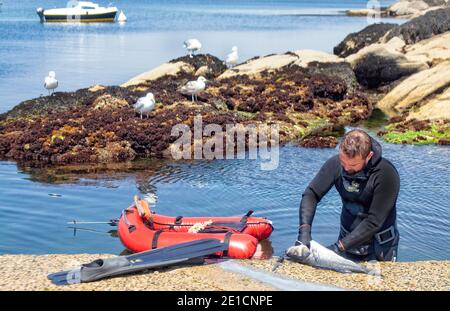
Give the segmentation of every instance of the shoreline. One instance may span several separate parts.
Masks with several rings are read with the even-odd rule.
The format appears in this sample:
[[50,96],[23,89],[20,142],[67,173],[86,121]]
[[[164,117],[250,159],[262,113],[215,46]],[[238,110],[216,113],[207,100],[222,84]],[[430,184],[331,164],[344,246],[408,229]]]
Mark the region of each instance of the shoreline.
[[450,4],[444,0],[439,2],[440,1],[433,1],[421,0],[417,1],[403,0],[399,0],[388,7],[381,7],[377,10],[373,8],[366,8],[350,9],[344,11],[347,16],[375,16],[379,15],[379,17],[384,18],[411,19],[422,15],[426,13],[431,11],[436,10],[447,7]]
[[253,290],[257,291],[278,290],[287,290],[286,286],[277,286],[276,280],[282,280],[295,285],[297,289],[304,287],[305,290],[333,288],[337,290],[380,290],[384,291],[409,290],[450,290],[450,261],[437,261],[433,260],[412,262],[380,263],[374,267],[381,270],[382,277],[360,274],[344,274],[332,271],[316,269],[311,267],[291,262],[286,260],[275,273],[271,272],[272,266],[276,261],[276,257],[266,260],[233,260],[231,264],[240,268],[230,269],[226,267],[231,265],[213,264],[198,266],[184,266],[160,269],[153,271],[145,271],[137,273],[98,281],[67,286],[55,286],[47,279],[46,274],[69,269],[82,263],[90,262],[95,259],[114,256],[103,254],[53,254],[51,255],[0,255],[0,260],[2,276],[0,280],[0,289],[5,290],[45,291],[66,290],[72,291],[123,290],[170,290],[175,291],[200,290],[241,291]]
[[[69,269],[78,266],[83,263],[87,263],[99,258],[106,258],[114,256],[109,254],[88,254],[66,255],[0,255],[2,277],[0,279],[0,290],[50,291],[80,291],[115,290],[124,291],[147,290],[183,291],[192,290],[233,290],[240,291],[249,290],[262,291],[273,290],[273,288],[260,282],[251,280],[247,277],[224,271],[215,265],[170,267],[151,271],[143,271],[133,274],[100,280],[95,282],[77,284],[66,286],[55,286],[47,278],[47,274]],[[220,279],[216,278],[220,273]]]
[[[277,269],[276,274],[281,275],[306,282],[311,282],[329,285],[348,290],[371,291],[428,291],[433,290],[442,291],[446,291],[450,290],[450,260],[433,260],[410,262],[381,262],[373,264],[369,263],[362,263],[381,273],[381,277],[375,273],[371,275],[354,273],[349,274],[345,274],[327,270],[319,270],[312,267],[285,260],[283,264]],[[262,261],[254,261],[246,260],[245,264],[270,272],[277,258],[271,258],[270,260]]]

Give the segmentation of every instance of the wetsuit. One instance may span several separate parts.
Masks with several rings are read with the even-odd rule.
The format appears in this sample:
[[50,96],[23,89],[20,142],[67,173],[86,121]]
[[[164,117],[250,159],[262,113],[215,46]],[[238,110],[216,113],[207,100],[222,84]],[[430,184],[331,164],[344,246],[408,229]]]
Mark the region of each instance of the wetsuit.
[[339,239],[344,247],[346,257],[356,260],[366,260],[395,261],[397,257],[397,251],[399,239],[399,235],[396,225],[396,202],[400,186],[400,182],[398,173],[394,166],[387,160],[383,158],[380,144],[372,139],[372,149],[374,153],[370,161],[363,170],[352,175],[347,174],[341,165],[338,155],[331,157],[322,167],[303,193],[300,205],[300,228],[305,226],[310,228],[314,217],[317,205],[322,198],[330,189],[334,185],[341,197],[343,205],[341,215],[341,227]]

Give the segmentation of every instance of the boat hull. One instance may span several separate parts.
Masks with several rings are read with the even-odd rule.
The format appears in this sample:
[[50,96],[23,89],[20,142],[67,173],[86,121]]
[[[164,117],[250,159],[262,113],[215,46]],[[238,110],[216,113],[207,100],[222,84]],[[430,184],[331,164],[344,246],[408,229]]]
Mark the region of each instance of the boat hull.
[[114,22],[117,12],[112,12],[96,14],[69,15],[51,14],[47,14],[46,15],[44,11],[44,16],[45,22]]

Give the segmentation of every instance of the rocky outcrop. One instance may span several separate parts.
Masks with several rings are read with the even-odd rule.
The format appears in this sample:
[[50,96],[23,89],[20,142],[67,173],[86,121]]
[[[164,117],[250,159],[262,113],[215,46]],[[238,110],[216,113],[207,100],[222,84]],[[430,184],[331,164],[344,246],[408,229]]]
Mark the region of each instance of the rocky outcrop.
[[441,34],[450,30],[450,7],[430,11],[421,16],[415,18],[391,30],[384,39],[384,43],[395,37],[400,37],[407,45],[413,44],[422,40],[430,38],[436,35]]
[[423,15],[431,11],[437,10],[443,8],[448,7],[450,3],[448,0],[401,0],[388,7],[381,7],[377,9],[373,8],[357,9],[346,10],[346,16],[369,16],[390,17],[394,17],[410,19]]
[[376,43],[389,31],[398,26],[395,24],[381,23],[367,26],[362,30],[358,32],[352,33],[346,36],[343,41],[336,46],[333,51],[335,55],[342,57],[346,57],[357,52],[363,48],[374,43]]
[[346,10],[345,12],[347,16],[377,16],[382,15],[380,16],[385,16],[386,14],[385,10],[378,10],[371,8],[367,8],[365,9],[354,9]]
[[335,76],[341,78],[346,84],[348,90],[352,91],[358,88],[358,83],[354,72],[350,64],[342,61],[338,62],[318,62],[314,61],[309,63],[307,67],[304,69],[306,73],[313,74],[320,74],[330,76]]
[[338,142],[337,138],[333,136],[322,137],[320,136],[311,136],[301,140],[300,142],[300,146],[307,148],[334,148],[337,146]]
[[357,79],[360,84],[369,88],[376,88],[393,82],[403,77],[408,76],[421,70],[427,69],[428,65],[423,62],[410,60],[401,52],[405,44],[400,38],[392,38],[389,42],[373,44],[362,49],[355,54],[349,56],[345,59],[351,64]]
[[181,73],[192,74],[196,76],[202,75],[209,79],[217,77],[225,71],[226,67],[222,60],[209,54],[200,54],[192,58],[188,56],[180,57],[151,70],[143,73],[133,78],[121,85],[122,87],[126,87],[134,85],[137,85],[163,77],[167,75],[175,76]]
[[[370,101],[392,118],[391,124],[378,134],[390,143],[435,144],[447,144],[450,140],[450,58],[450,8],[447,1],[430,1],[403,1],[396,4],[389,9],[395,9],[398,15],[415,13],[406,9],[421,10],[419,16],[401,25],[394,26],[383,34],[383,26],[372,25],[367,27],[360,32],[350,35],[335,48],[335,53],[339,55],[350,54],[344,59],[350,63],[359,83],[366,88],[366,93]],[[369,45],[364,46],[365,34],[370,34],[372,30],[381,30]]]
[[32,119],[38,117],[44,117],[50,114],[62,113],[68,110],[81,108],[89,106],[96,101],[97,108],[98,108],[106,103],[101,104],[102,98],[109,98],[107,106],[114,101],[122,101],[121,106],[124,106],[123,99],[130,105],[136,101],[140,93],[131,92],[131,91],[125,88],[115,86],[111,87],[94,86],[88,89],[81,89],[74,92],[57,92],[49,97],[40,97],[25,101],[18,105],[8,112],[0,115],[0,120],[19,118],[28,118]]
[[421,0],[402,0],[392,5],[386,10],[388,15],[391,16],[398,16],[405,17],[417,15],[421,13],[421,12],[430,8],[430,6],[425,2]]
[[438,6],[448,6],[450,5],[450,1],[448,0],[422,0],[431,7]]
[[[446,89],[450,87],[450,61],[446,61],[435,66],[435,67],[422,71],[411,76],[398,85],[390,92],[378,103],[378,107],[387,113],[391,116],[402,114],[407,112],[413,107],[426,106],[430,101],[433,103],[433,107],[436,107],[436,100],[439,101],[440,95],[445,102],[448,95],[441,95],[443,93],[447,93]],[[441,111],[442,114],[448,113],[450,106],[447,107],[447,112]]]
[[379,132],[379,135],[384,137],[386,141],[393,143],[424,144],[430,144],[428,143],[447,145],[450,139],[450,61],[445,61],[427,70],[418,73],[407,78],[398,85],[390,92],[378,103],[378,107],[387,113],[392,117],[390,125],[383,131]]
[[356,52],[348,56],[344,59],[350,63],[358,81],[361,85],[370,89],[383,87],[420,71],[425,70],[439,63],[450,59],[450,31],[444,32],[450,25],[450,8],[428,13],[400,26],[395,26],[382,35],[383,28],[382,24],[369,26],[358,33],[350,35],[335,48],[335,52],[339,52],[343,55],[350,53],[353,47],[356,51],[358,45],[364,45],[364,36],[378,30],[376,42],[363,47]]
[[296,65],[302,67],[307,67],[311,62],[330,63],[342,62],[344,60],[334,55],[319,51],[309,50],[300,50],[295,52],[290,52],[283,54],[275,54],[251,59],[244,63],[226,71],[218,78],[220,79],[229,78],[235,76],[243,75],[254,76],[265,70],[276,70],[291,65]]
[[406,18],[414,18],[425,14],[432,11],[448,7],[450,2],[447,0],[400,0],[399,2],[395,3],[389,7],[383,12],[385,16],[393,17]]
[[208,79],[216,78],[224,72],[227,68],[224,61],[212,55],[208,54],[199,54],[194,57],[184,56],[170,61],[170,63],[174,63],[183,62],[188,64],[193,67],[195,71],[194,74],[196,77],[202,75]]
[[298,56],[298,60],[294,63],[297,65],[301,67],[307,67],[310,63],[314,62],[327,63],[336,63],[345,61],[341,58],[332,54],[327,53],[319,51],[311,50],[300,50],[293,52]]
[[429,120],[435,120],[446,119],[450,120],[450,86],[441,93],[436,95],[431,99],[426,102],[420,106],[417,110],[409,112],[408,119]]
[[226,71],[218,78],[219,80],[236,76],[244,75],[253,76],[258,74],[263,71],[268,70],[276,70],[281,68],[292,64],[298,60],[298,56],[293,53],[287,53],[285,54],[275,54],[251,59],[244,63]]
[[145,72],[133,78],[121,85],[122,87],[126,87],[140,84],[160,78],[166,75],[170,75],[175,76],[181,72],[192,72],[196,69],[194,67],[186,63],[182,62],[178,62],[174,63],[165,63],[158,67],[147,72]]
[[[448,37],[444,34],[450,30],[450,7],[429,12],[422,16],[413,19],[408,22],[401,25],[391,24],[376,24],[370,25],[358,32],[350,34],[334,48],[334,53],[339,56],[344,57],[348,57],[358,52],[364,48],[376,44],[386,44],[395,38],[400,38],[403,45],[395,49],[399,52],[412,52],[412,49],[418,49],[418,47],[424,46],[418,53],[423,53],[427,49],[431,49],[439,53],[438,49],[448,49]],[[423,45],[418,45],[414,48],[409,47],[422,41],[426,41],[421,44]],[[405,46],[405,51],[400,50]],[[441,57],[438,54],[435,58]],[[439,54],[447,53],[445,51]]]
[[448,32],[438,35],[432,37],[418,42],[412,45],[406,46],[404,47],[404,51],[405,55],[409,60],[418,62],[422,63],[426,63],[430,66],[433,66],[439,63],[450,59],[450,30]]
[[[0,157],[33,164],[58,164],[103,162],[107,163],[128,161],[137,158],[170,156],[170,147],[176,138],[170,135],[174,125],[184,124],[193,130],[195,115],[203,116],[203,125],[216,124],[225,130],[227,124],[279,124],[281,143],[292,141],[296,142],[303,141],[304,146],[333,146],[337,140],[328,136],[339,135],[343,126],[368,118],[372,109],[365,96],[348,88],[346,82],[338,77],[320,73],[334,70],[316,64],[310,71],[293,63],[278,69],[264,70],[254,76],[242,75],[219,79],[210,79],[206,90],[198,96],[199,102],[194,104],[176,90],[185,83],[195,78],[196,71],[205,65],[188,64],[195,68],[189,72],[182,70],[175,74],[167,74],[152,80],[144,79],[139,83],[124,87],[96,87],[66,93],[58,92],[53,95],[24,102],[0,117]],[[148,91],[155,95],[157,105],[148,118],[141,119],[131,105]],[[334,66],[339,63],[329,63]]]

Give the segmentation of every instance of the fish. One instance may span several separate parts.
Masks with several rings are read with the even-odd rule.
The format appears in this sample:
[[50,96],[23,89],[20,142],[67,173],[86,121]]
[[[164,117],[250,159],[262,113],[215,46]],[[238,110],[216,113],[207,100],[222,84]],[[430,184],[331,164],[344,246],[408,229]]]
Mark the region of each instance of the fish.
[[315,241],[311,241],[310,248],[304,245],[293,246],[287,249],[286,256],[289,260],[314,267],[323,269],[332,270],[343,273],[363,273],[370,274],[371,270],[362,266],[359,264],[343,257],[339,255]]

